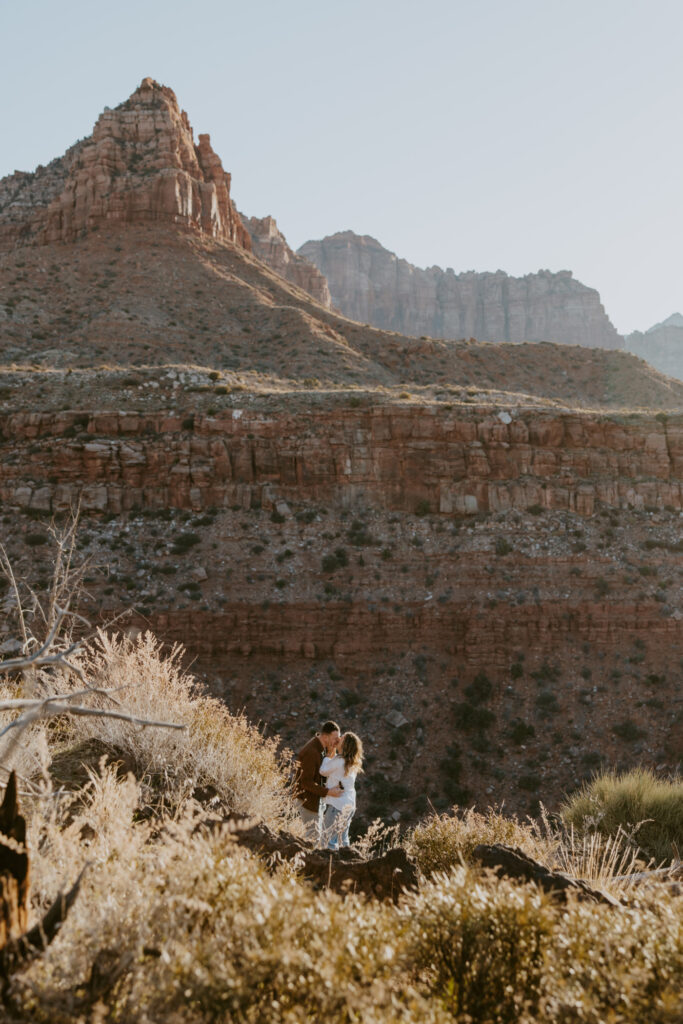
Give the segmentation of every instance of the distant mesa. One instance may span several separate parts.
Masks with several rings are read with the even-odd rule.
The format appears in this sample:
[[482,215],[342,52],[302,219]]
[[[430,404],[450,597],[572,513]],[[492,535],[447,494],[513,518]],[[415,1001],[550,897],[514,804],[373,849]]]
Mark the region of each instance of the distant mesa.
[[647,333],[655,332],[661,328],[674,327],[679,328],[683,328],[683,315],[677,312],[676,312],[663,321],[648,329]]
[[683,315],[677,312],[643,332],[635,331],[625,338],[627,350],[643,359],[660,372],[683,380]]
[[418,268],[386,249],[374,238],[343,231],[316,241],[307,241],[297,252],[314,264],[328,280],[333,304],[349,317],[385,330],[396,331],[413,337],[458,338],[474,337],[482,341],[505,342],[542,341],[616,349],[623,348],[623,341],[606,314],[597,291],[575,280],[570,271],[542,271],[519,278],[512,277],[500,270],[493,273],[466,272],[458,274],[438,267]]
[[196,145],[188,116],[179,108],[174,91],[146,77],[127,101],[100,114],[90,137],[76,143],[61,157],[30,174],[18,171],[0,181],[0,249],[24,242],[43,244],[72,241],[104,225],[157,223],[177,225],[251,250],[250,238],[230,198],[230,177],[211,147],[209,135],[200,135]]

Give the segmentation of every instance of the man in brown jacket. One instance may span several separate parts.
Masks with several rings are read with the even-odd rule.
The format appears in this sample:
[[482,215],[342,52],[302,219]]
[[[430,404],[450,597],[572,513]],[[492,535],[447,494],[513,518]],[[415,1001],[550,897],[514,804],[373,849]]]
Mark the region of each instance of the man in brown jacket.
[[296,756],[295,798],[299,807],[299,813],[304,826],[305,838],[316,845],[320,843],[321,830],[320,799],[328,795],[335,797],[341,795],[342,791],[339,787],[328,789],[323,783],[319,771],[325,753],[334,753],[340,734],[339,726],[334,721],[326,721],[315,736],[309,740]]

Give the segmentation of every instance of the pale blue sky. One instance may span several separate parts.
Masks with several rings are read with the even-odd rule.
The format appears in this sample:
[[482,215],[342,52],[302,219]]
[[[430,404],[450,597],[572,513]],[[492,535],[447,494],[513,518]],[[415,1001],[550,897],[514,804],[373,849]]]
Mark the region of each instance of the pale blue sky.
[[415,264],[524,274],[541,268],[573,270],[576,278],[598,289],[618,330],[644,329],[683,307],[680,242],[683,237],[683,4],[678,0],[362,0],[253,0],[249,2],[129,0],[0,0],[0,93],[3,98],[0,175],[46,163],[90,131],[101,109],[122,102],[148,74],[174,89],[197,134],[205,131],[233,177],[232,194],[240,210],[251,215],[273,214],[292,246],[345,228],[370,235]]

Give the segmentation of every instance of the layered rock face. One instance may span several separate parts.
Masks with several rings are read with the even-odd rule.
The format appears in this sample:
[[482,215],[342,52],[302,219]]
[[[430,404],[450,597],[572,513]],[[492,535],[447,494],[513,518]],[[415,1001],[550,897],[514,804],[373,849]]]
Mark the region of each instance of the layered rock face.
[[664,321],[652,327],[645,332],[633,332],[626,337],[626,349],[638,356],[663,373],[683,381],[683,316],[679,313],[675,313]]
[[254,254],[268,266],[286,280],[307,292],[319,303],[328,309],[331,305],[331,299],[327,280],[311,262],[296,253],[291,249],[273,217],[251,218],[241,215],[244,224],[250,236]]
[[70,148],[64,155],[32,173],[16,172],[0,182],[0,247],[8,248],[19,242],[49,243],[57,241],[70,242],[104,225],[119,223],[135,224],[153,222],[172,224],[197,231],[214,239],[233,242],[249,251],[250,238],[230,198],[230,175],[225,172],[206,135],[200,135],[198,144],[194,143],[192,129],[185,112],[180,110],[173,91],[146,77],[129,99],[113,110],[105,109],[94,126],[93,135]]
[[0,501],[24,508],[50,513],[81,505],[83,510],[119,513],[135,508],[271,507],[276,500],[317,501],[351,509],[359,501],[376,508],[413,512],[420,509],[448,515],[472,515],[533,507],[591,515],[600,507],[683,509],[683,424],[680,419],[612,417],[532,411],[450,410],[444,408],[388,405],[364,409],[324,409],[293,414],[243,408],[188,419],[181,413],[16,413],[1,417]]
[[307,242],[298,250],[299,254],[315,264],[328,281],[333,304],[349,317],[383,329],[418,337],[458,338],[475,337],[479,340],[500,342],[543,341],[616,349],[623,347],[623,340],[605,314],[598,292],[574,280],[570,270],[554,273],[543,271],[520,278],[511,277],[504,272],[455,274],[450,268],[445,271],[437,267],[420,269],[399,258],[374,239],[345,231],[320,240]]
[[[52,514],[79,504],[83,515],[79,551],[94,568],[80,612],[92,623],[110,621],[125,608],[137,609],[124,628],[152,630],[166,643],[180,642],[217,693],[278,733],[293,748],[332,708],[371,745],[365,802],[391,782],[402,784],[391,797],[406,818],[417,795],[444,796],[443,754],[455,741],[463,750],[461,780],[479,806],[503,799],[512,810],[526,812],[530,793],[516,781],[533,773],[545,804],[554,806],[592,764],[678,765],[681,750],[680,675],[683,635],[679,593],[682,430],[681,417],[580,415],[551,411],[391,405],[295,408],[291,395],[281,400],[240,392],[223,414],[85,408],[45,413],[9,413],[0,420],[0,490],[4,545],[24,576],[30,558],[40,593],[49,581],[53,557],[46,530]],[[480,673],[491,683],[482,730],[469,731],[462,716]],[[389,759],[398,735],[387,713],[395,708],[404,716],[401,757]],[[17,636],[0,612],[0,643]],[[641,737],[638,746],[613,728]]]

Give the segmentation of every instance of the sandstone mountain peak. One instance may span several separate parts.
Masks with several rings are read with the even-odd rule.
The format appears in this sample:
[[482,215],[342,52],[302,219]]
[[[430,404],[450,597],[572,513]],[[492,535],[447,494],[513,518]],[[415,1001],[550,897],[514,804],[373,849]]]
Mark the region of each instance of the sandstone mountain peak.
[[7,248],[19,242],[45,243],[74,240],[104,224],[160,222],[179,226],[250,249],[250,241],[230,197],[230,178],[211,146],[209,134],[201,134],[196,145],[187,114],[180,109],[173,90],[146,77],[128,99],[113,109],[106,108],[96,122],[91,136],[75,144],[64,155],[32,173],[16,172],[0,181],[0,247]]

